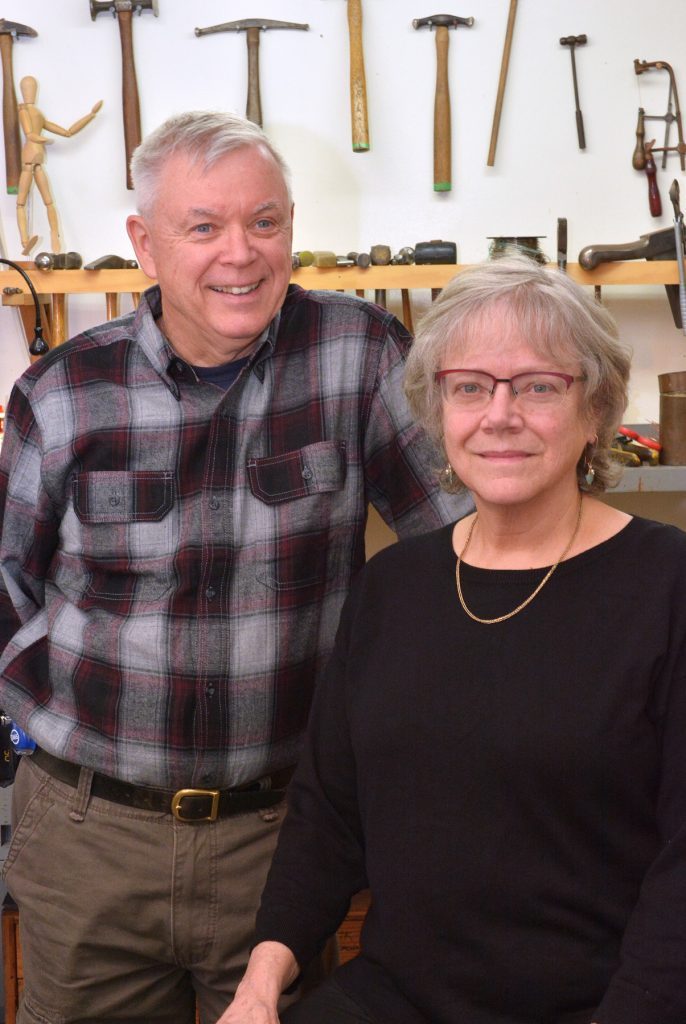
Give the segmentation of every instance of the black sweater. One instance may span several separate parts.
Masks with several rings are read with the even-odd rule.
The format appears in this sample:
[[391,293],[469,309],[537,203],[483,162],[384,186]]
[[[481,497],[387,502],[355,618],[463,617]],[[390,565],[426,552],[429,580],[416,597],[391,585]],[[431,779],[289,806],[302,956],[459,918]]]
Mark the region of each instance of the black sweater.
[[[683,1024],[686,1020],[686,535],[676,529],[634,518],[617,536],[561,564],[532,604],[507,622],[487,626],[469,620],[457,601],[450,527],[394,546],[378,554],[360,574],[344,610],[332,661],[315,699],[304,755],[290,791],[290,807],[258,917],[257,940],[278,939],[304,964],[344,917],[350,895],[368,884],[373,895],[359,957],[338,971],[338,980],[357,1001],[388,1024]],[[462,579],[467,605],[484,618],[509,612],[533,590],[543,571],[488,571],[465,565]]]

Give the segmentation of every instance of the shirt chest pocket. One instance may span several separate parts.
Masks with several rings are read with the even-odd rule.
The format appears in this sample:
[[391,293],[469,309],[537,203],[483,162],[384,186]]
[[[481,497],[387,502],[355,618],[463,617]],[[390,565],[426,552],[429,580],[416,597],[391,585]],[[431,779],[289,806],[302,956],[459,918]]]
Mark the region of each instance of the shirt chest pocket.
[[131,603],[159,599],[169,591],[174,580],[174,560],[178,539],[176,485],[174,473],[166,471],[104,471],[79,473],[72,480],[73,511],[78,522],[77,549],[71,555],[81,562],[87,578],[84,592],[109,601],[125,603],[129,612]]
[[343,493],[347,467],[345,441],[322,441],[280,455],[248,459],[247,468],[252,494],[267,508],[272,536],[266,544],[269,551],[265,564],[257,570],[258,579],[272,589],[280,590],[308,587],[321,583],[337,570],[337,522],[345,518]]

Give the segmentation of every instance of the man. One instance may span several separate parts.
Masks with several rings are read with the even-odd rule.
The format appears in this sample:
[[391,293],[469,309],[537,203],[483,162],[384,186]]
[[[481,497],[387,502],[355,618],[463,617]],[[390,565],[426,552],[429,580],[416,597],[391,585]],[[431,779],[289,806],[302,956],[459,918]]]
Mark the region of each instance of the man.
[[18,903],[26,980],[21,1023],[53,1021],[191,1022],[196,992],[204,1022],[215,1021],[231,998],[247,958],[256,908],[277,834],[283,793],[296,759],[313,688],[328,653],[351,576],[363,563],[366,508],[370,499],[400,534],[423,531],[460,514],[432,482],[432,451],[411,420],[399,386],[409,337],[392,315],[356,299],[290,287],[292,204],[284,163],[257,126],[231,115],[194,113],[171,118],[145,141],[132,160],[139,212],[127,224],[140,265],[160,283],[145,294],[136,313],[86,332],[32,366],[17,383],[10,402],[0,475],[2,602],[0,705],[38,742],[37,752],[22,761],[15,785],[16,829],[6,871],[7,886]]

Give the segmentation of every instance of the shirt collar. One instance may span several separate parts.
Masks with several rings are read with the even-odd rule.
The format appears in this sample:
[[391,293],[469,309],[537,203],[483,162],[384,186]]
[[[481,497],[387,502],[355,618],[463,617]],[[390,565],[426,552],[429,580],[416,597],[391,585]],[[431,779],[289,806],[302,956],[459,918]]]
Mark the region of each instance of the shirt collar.
[[[134,317],[134,327],[138,343],[146,356],[177,398],[179,394],[177,382],[180,367],[190,367],[190,364],[176,353],[158,326],[156,321],[162,316],[162,295],[158,285],[154,285],[143,293]],[[275,347],[281,316],[280,308],[273,319],[258,339],[250,357],[250,366],[262,382],[265,372],[264,362],[272,355]]]

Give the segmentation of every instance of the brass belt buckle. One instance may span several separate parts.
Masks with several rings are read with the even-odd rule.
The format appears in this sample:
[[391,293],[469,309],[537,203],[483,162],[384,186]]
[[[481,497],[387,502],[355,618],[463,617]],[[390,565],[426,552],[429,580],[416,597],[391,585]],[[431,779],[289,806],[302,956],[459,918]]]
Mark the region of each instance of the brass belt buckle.
[[[176,819],[181,822],[186,822],[207,821],[212,822],[216,820],[218,815],[220,791],[216,789],[197,789],[190,788],[177,791],[172,798],[171,803],[171,812]],[[192,798],[195,797],[210,797],[211,801],[209,815],[197,818],[184,816],[182,809],[182,803],[185,798]]]

